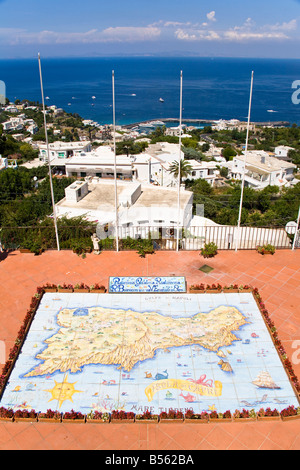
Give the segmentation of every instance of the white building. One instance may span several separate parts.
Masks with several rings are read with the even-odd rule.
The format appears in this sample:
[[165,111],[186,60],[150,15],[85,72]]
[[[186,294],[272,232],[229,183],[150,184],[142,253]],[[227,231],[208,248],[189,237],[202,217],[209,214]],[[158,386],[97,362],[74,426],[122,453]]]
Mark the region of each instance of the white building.
[[12,131],[18,131],[23,130],[24,126],[24,122],[23,118],[19,117],[14,117],[7,121],[2,123],[3,129],[3,130],[7,132]]
[[281,159],[285,159],[286,161],[288,157],[288,153],[290,150],[294,150],[294,148],[286,146],[277,146],[275,149],[275,157]]
[[8,162],[7,158],[5,158],[0,155],[0,171],[2,171],[6,169],[7,167],[8,169]]
[[[246,158],[245,185],[257,189],[262,189],[269,185],[275,185],[280,187],[285,186],[290,186],[294,179],[293,173],[296,168],[296,165],[277,158],[269,156],[266,152],[260,151],[248,151]],[[242,180],[244,168],[244,155],[233,157],[230,177],[234,179]]]
[[[180,195],[180,208],[178,220],[178,194],[177,189],[156,187],[138,182],[123,182],[117,181],[118,223],[122,231],[121,238],[133,235],[131,231],[134,226],[134,237],[138,234],[147,236],[145,229],[151,226],[155,231],[163,227],[177,227],[177,222],[182,227],[188,226],[192,218],[193,193],[182,189]],[[115,186],[113,181],[93,179],[88,182],[77,181],[65,189],[65,198],[56,204],[57,217],[69,217],[84,216],[87,220],[98,222],[101,226],[107,224],[115,225]]]
[[[83,152],[91,152],[91,144],[89,141],[81,142],[65,142],[57,141],[49,144],[50,161],[52,166],[65,166],[65,161],[69,158],[73,157],[75,154]],[[39,157],[41,161],[46,162],[48,161],[47,151],[47,147],[46,143],[38,143],[39,153]]]

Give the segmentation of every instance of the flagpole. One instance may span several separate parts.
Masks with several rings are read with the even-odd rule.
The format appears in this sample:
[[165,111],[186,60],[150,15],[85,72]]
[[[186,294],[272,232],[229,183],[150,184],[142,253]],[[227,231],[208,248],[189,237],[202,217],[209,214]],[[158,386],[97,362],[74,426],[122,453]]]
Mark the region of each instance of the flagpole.
[[249,103],[248,120],[247,124],[246,145],[245,144],[244,162],[243,175],[241,189],[240,205],[239,209],[238,226],[237,225],[238,230],[237,235],[236,246],[235,251],[237,251],[239,246],[240,238],[240,233],[241,219],[242,211],[243,199],[245,180],[246,162],[248,147],[249,135],[250,125],[251,111],[252,101],[253,85],[253,81],[254,73],[252,70],[251,79],[250,96]]
[[47,151],[48,161],[49,174],[50,184],[51,195],[53,211],[53,215],[56,238],[57,246],[58,251],[60,251],[60,246],[58,233],[57,222],[56,212],[53,187],[52,174],[50,160],[49,142],[48,140],[47,125],[46,118],[45,105],[43,85],[42,75],[41,60],[40,53],[38,53],[39,71],[40,76],[40,80],[42,99],[44,122],[45,134]]
[[179,152],[178,173],[178,206],[177,227],[177,237],[176,250],[179,251],[179,232],[180,210],[180,198],[181,176],[181,153],[182,131],[182,94],[183,74],[181,70],[180,77],[180,104],[179,135]]
[[299,205],[299,210],[298,215],[296,231],[294,236],[292,248],[293,252],[295,250],[296,242],[297,239],[298,241],[298,235],[300,220],[300,207]]
[[116,232],[115,230],[116,236],[116,250],[118,253],[119,249],[119,243],[118,222],[118,207],[117,186],[117,173],[116,152],[116,139],[115,130],[116,126],[115,121],[115,80],[114,71],[112,71],[112,81],[113,103],[113,136],[114,158],[114,174],[115,196],[115,226]]

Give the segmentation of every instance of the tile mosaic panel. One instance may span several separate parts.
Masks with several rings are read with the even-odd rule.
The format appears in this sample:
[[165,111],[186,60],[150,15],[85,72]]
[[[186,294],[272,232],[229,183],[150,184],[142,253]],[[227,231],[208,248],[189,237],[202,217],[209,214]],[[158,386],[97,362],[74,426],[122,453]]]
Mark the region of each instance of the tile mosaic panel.
[[0,405],[7,408],[45,411],[49,408],[63,412],[73,409],[86,414],[92,410],[109,411],[121,409],[138,413],[148,409],[155,414],[173,408],[184,411],[191,408],[197,413],[214,410],[222,412],[226,410],[272,408],[283,409],[290,405],[298,406],[298,400],[289,381],[252,294],[248,293],[193,294],[179,293],[102,294],[82,293],[46,293],[43,297],[29,332],[3,394]]

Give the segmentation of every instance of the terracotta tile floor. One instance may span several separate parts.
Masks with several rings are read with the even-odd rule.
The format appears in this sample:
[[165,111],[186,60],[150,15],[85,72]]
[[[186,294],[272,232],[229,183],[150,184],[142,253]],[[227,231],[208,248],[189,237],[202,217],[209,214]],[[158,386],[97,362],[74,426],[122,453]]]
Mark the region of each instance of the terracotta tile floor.
[[[117,275],[122,276],[182,275],[186,277],[188,284],[203,282],[207,284],[217,282],[224,284],[251,284],[258,287],[268,309],[278,329],[280,337],[293,364],[296,374],[300,377],[300,352],[293,348],[293,342],[300,339],[300,251],[278,251],[272,256],[262,256],[253,251],[231,252],[220,252],[216,258],[208,261],[200,257],[198,252],[158,252],[143,259],[134,252],[105,252],[97,256],[90,254],[84,259],[68,251],[64,252],[49,251],[39,256],[14,252],[0,262],[0,339],[5,342],[7,355],[14,342],[21,323],[37,286],[49,282],[58,284],[65,282],[71,283],[84,282],[90,285],[97,282],[107,285],[109,276]],[[0,423],[0,449],[88,450],[178,450],[223,449],[300,450],[300,420],[290,422],[275,422],[235,423],[200,425],[177,424],[173,425],[118,424],[100,425],[86,424]],[[198,270],[205,263],[215,268],[210,274],[205,274]]]

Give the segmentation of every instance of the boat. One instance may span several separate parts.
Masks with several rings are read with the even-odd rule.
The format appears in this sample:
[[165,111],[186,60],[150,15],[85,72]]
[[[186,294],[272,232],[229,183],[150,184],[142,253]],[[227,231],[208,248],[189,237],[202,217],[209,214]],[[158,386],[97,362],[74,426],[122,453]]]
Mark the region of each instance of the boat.
[[139,126],[141,128],[154,128],[153,124],[150,122],[146,122],[148,123],[140,123]]
[[152,125],[157,126],[164,126],[164,122],[157,120],[159,121],[151,121],[152,123]]
[[164,99],[163,98],[159,98],[159,99],[160,102],[164,102]]
[[50,100],[50,98],[48,96],[44,99],[49,100]]
[[252,381],[253,384],[260,388],[267,389],[280,389],[280,388],[273,380],[271,376],[267,371],[263,371],[257,376],[255,380]]
[[96,98],[96,96],[92,96],[92,99],[95,100]]
[[134,93],[132,94],[130,95],[132,96],[136,96],[136,94]]
[[277,111],[270,109],[266,111],[269,113],[277,113]]

